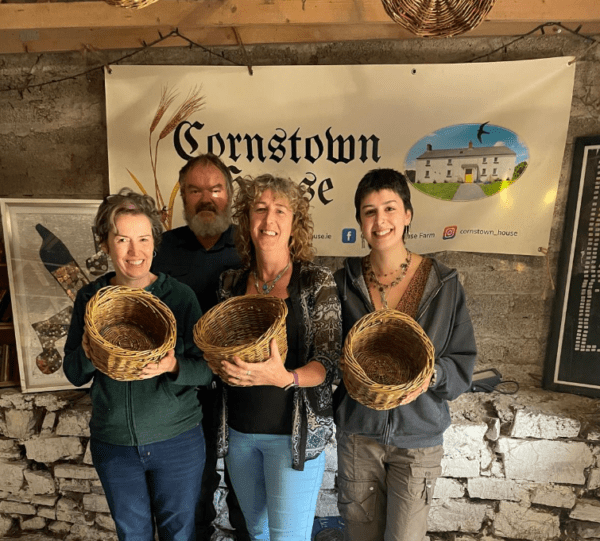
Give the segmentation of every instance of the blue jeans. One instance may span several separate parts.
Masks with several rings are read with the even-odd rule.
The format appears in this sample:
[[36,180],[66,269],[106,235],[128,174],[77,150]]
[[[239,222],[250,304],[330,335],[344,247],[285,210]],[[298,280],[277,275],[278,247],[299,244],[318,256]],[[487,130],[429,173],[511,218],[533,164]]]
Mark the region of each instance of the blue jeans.
[[322,482],[325,464],[324,452],[315,460],[306,461],[303,472],[292,469],[291,435],[244,434],[229,428],[230,439],[229,452],[225,459],[234,489],[240,503],[251,539],[255,540],[288,541],[310,541],[319,490]]
[[101,481],[120,541],[153,541],[155,520],[160,541],[195,541],[195,508],[200,497],[201,483],[205,460],[205,445],[202,426],[198,425],[193,429],[168,440],[140,446],[123,446],[108,444],[92,438],[90,446],[93,462]]

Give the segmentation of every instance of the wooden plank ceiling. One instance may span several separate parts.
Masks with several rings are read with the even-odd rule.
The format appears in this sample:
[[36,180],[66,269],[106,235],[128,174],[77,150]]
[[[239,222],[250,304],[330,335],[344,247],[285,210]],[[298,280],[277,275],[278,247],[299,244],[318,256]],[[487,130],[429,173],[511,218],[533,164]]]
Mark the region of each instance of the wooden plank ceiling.
[[[160,0],[144,8],[133,10],[110,5],[102,1],[29,3],[0,3],[0,53],[94,50],[137,48],[177,29],[189,39],[206,46],[273,43],[307,43],[331,41],[351,41],[371,39],[408,39],[416,37],[391,20],[385,11],[380,0]],[[484,23],[462,36],[512,36],[524,34],[545,23],[555,22],[584,35],[600,34],[600,0],[497,0]],[[173,37],[161,42],[158,46],[180,46],[187,43],[179,37]],[[545,32],[569,32],[558,27],[546,27]],[[454,38],[427,38],[432,39],[458,39]]]

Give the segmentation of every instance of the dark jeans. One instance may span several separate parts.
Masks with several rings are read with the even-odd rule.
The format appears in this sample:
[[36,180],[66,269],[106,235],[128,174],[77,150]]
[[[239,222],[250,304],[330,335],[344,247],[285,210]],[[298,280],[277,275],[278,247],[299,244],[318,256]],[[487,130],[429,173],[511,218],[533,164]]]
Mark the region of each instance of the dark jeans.
[[154,541],[154,520],[160,541],[195,541],[194,509],[200,496],[200,482],[204,467],[205,452],[202,426],[198,426],[169,440],[140,446],[122,446],[109,444],[91,439],[91,451],[93,462],[101,481],[120,541]]
[[[197,534],[196,541],[209,541],[216,528],[211,525],[216,516],[216,511],[214,505],[214,495],[220,483],[220,476],[217,472],[217,441],[218,435],[220,390],[202,386],[199,391],[199,399],[202,406],[203,414],[202,422],[206,443],[206,463],[202,480],[202,491],[196,514],[196,530]],[[229,519],[238,541],[246,541],[250,539],[246,526],[246,523],[230,480],[226,466],[224,480],[228,490],[226,501],[229,511]]]

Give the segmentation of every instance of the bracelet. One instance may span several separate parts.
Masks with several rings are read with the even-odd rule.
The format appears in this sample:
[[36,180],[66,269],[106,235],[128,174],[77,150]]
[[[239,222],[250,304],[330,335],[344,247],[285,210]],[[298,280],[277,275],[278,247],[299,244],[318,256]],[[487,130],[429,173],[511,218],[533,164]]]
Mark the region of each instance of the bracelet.
[[288,372],[293,375],[293,382],[292,382],[283,388],[283,390],[288,390],[293,387],[297,387],[299,386],[299,382],[298,375],[296,371],[293,370]]

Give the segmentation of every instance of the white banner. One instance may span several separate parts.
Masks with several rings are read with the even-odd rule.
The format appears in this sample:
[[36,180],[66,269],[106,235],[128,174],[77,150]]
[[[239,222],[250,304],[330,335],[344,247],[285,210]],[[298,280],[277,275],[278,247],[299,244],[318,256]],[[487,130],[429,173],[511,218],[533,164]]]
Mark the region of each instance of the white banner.
[[158,199],[170,228],[184,224],[180,197],[176,192],[178,171],[189,157],[212,150],[243,176],[270,173],[289,177],[309,187],[318,255],[345,256],[367,253],[354,217],[353,197],[357,183],[370,169],[390,167],[405,172],[410,181],[414,212],[408,245],[413,252],[428,253],[444,250],[541,255],[548,242],[569,119],[575,67],[571,57],[511,62],[435,65],[286,66],[253,68],[253,76],[243,67],[172,66],[112,66],[106,77],[107,118],[110,192],[125,186],[141,189]]

